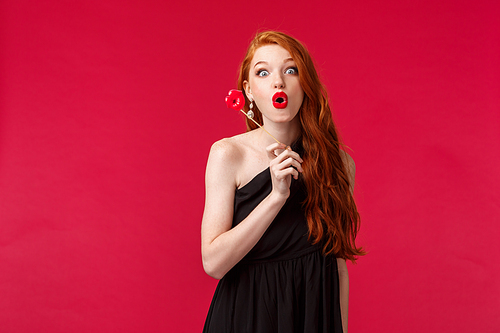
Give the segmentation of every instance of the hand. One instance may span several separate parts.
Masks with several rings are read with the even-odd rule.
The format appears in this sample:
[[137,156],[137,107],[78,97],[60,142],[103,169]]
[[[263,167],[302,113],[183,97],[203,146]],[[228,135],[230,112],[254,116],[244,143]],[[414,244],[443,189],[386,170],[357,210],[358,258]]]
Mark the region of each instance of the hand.
[[270,170],[273,188],[273,192],[282,196],[288,198],[290,191],[291,177],[293,176],[297,180],[299,176],[299,172],[302,173],[303,171],[301,164],[303,161],[299,155],[283,144],[274,143],[266,148],[268,157],[270,161]]

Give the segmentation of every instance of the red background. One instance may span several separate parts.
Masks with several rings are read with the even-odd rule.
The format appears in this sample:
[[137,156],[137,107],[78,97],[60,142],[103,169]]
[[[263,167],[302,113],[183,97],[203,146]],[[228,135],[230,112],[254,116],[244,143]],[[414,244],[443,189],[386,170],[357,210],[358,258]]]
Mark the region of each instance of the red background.
[[225,108],[224,98],[228,90],[235,87],[237,67],[253,34],[259,29],[279,29],[291,34],[308,45],[330,94],[336,122],[357,164],[356,194],[363,221],[359,241],[370,253],[351,268],[350,332],[496,332],[500,330],[500,190],[500,20],[500,11],[496,1],[268,2],[181,2],[177,6],[163,1],[0,1],[0,332],[200,332],[217,282],[203,273],[200,251],[200,226],[204,200],[204,167],[212,142],[245,130],[241,116]]

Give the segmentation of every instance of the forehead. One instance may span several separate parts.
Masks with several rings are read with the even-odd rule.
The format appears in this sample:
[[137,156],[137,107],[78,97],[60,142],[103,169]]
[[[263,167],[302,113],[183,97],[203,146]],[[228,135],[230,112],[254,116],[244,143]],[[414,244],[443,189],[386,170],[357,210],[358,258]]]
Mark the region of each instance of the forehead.
[[252,61],[252,65],[257,63],[261,61],[270,62],[282,62],[292,57],[287,50],[280,46],[276,44],[271,44],[269,45],[265,45],[257,48],[254,54]]

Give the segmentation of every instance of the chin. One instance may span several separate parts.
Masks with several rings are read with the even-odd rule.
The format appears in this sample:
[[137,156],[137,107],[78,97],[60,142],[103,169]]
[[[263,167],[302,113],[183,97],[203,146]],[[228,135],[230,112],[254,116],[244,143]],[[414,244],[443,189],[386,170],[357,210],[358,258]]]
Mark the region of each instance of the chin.
[[284,109],[276,109],[278,110],[273,110],[268,113],[266,111],[267,115],[266,117],[264,113],[263,114],[264,118],[267,118],[270,122],[277,123],[287,123],[293,121],[298,116],[298,112],[293,113]]
[[288,123],[293,121],[296,117],[296,116],[282,115],[284,116],[275,117],[271,119],[270,120],[276,123]]

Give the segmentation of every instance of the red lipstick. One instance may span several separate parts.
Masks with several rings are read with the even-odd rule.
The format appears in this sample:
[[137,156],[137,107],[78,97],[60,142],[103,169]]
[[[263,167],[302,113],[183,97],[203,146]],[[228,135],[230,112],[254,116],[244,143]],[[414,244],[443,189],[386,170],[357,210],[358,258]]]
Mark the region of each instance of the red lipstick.
[[287,107],[288,101],[288,97],[285,92],[279,91],[275,93],[272,98],[273,104],[274,107],[278,109],[282,109]]

